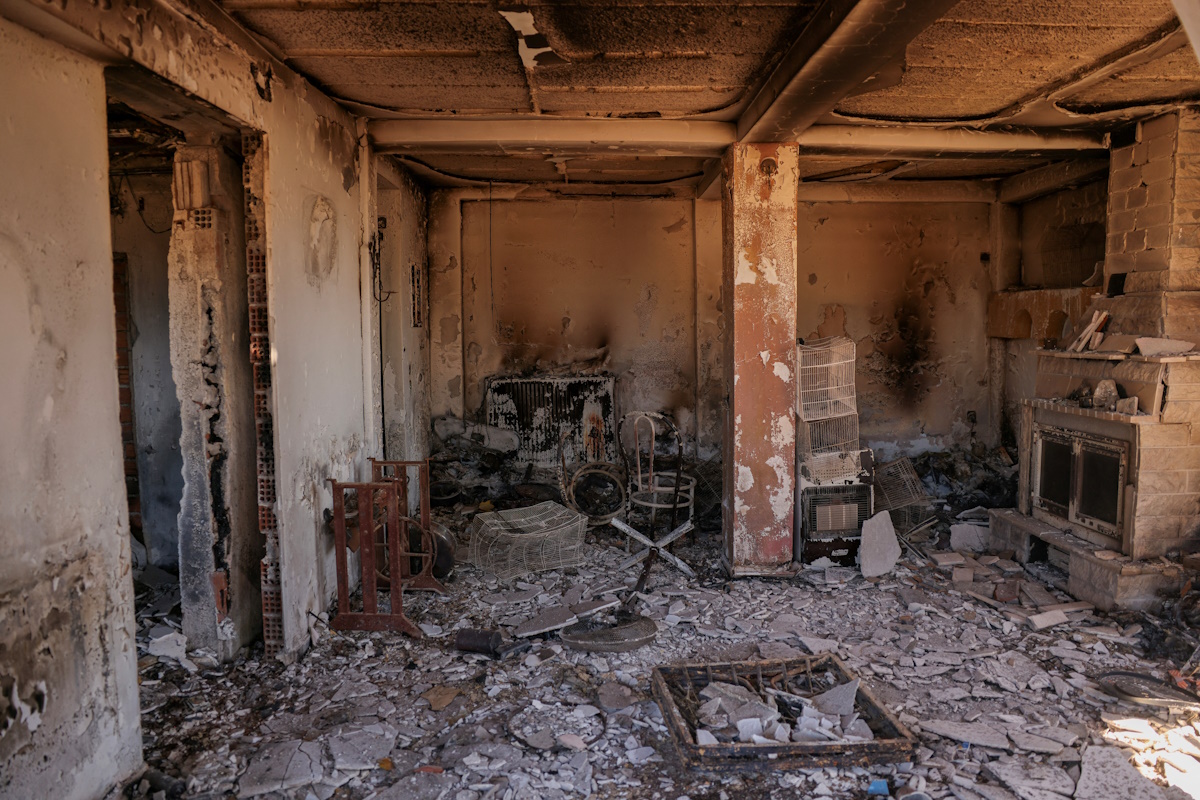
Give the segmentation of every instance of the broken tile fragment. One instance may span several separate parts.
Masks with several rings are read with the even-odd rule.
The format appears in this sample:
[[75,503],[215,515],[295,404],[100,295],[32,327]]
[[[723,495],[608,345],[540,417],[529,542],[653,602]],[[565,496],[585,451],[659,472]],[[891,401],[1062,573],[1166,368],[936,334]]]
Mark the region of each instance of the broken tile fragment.
[[1090,745],[1083,752],[1080,776],[1076,789],[1076,797],[1091,800],[1163,800],[1164,795],[1162,788],[1144,776],[1130,763],[1127,754],[1119,747]]
[[1055,610],[1032,615],[1028,618],[1027,622],[1030,628],[1034,630],[1043,630],[1061,624],[1069,622],[1068,618],[1064,612],[1060,610]]
[[1075,782],[1066,771],[1056,766],[1025,760],[1013,760],[1011,761],[991,761],[986,764],[985,769],[1023,800],[1052,800],[1046,795],[1051,794],[1069,798],[1075,793],[1076,786]]
[[981,553],[986,551],[990,544],[990,529],[986,526],[963,523],[951,525],[951,531],[950,546],[953,551],[968,551],[974,553]]
[[551,631],[566,627],[578,621],[578,617],[573,613],[571,609],[564,606],[555,606],[522,623],[515,631],[515,636],[519,638],[526,638]]
[[320,742],[295,740],[264,745],[250,760],[245,771],[238,781],[238,796],[242,798],[254,797],[265,794],[284,791],[317,782],[325,776],[322,760],[322,747]]
[[943,567],[959,565],[965,563],[965,557],[959,553],[951,551],[932,551],[927,554],[934,562],[939,567]]
[[960,722],[949,720],[935,720],[925,720],[920,723],[923,730],[959,743],[966,743],[1001,750],[1009,749],[1009,741],[1007,736],[1004,732],[982,723],[970,722]]
[[813,705],[823,713],[838,716],[847,716],[853,713],[860,679],[856,678],[853,680],[835,687],[812,698]]
[[1055,755],[1063,751],[1064,745],[1059,742],[1033,734],[1021,732],[1010,732],[1009,737],[1017,748],[1026,751],[1044,754]]
[[428,701],[433,712],[440,711],[447,707],[460,693],[460,689],[448,686],[438,686],[430,689],[420,696]]

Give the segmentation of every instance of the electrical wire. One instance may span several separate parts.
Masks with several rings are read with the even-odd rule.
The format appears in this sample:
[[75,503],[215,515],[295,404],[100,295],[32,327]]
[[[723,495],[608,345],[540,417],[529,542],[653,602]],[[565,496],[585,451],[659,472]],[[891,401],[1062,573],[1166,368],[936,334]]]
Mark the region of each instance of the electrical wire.
[[171,228],[169,224],[165,229],[159,230],[150,225],[143,212],[144,198],[138,196],[132,186],[127,173],[118,173],[115,190],[109,193],[120,196],[122,182],[128,189],[130,194],[136,202],[134,206],[136,212],[146,228],[152,233],[159,235],[170,232]]

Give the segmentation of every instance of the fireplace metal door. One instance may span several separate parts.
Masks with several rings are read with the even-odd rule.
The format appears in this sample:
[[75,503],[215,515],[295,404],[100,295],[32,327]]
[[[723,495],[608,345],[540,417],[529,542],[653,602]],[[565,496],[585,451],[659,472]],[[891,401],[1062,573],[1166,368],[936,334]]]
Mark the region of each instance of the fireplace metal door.
[[1046,513],[1120,542],[1123,530],[1124,494],[1129,456],[1129,443],[1066,429],[1035,425],[1033,438],[1032,499],[1034,507]]

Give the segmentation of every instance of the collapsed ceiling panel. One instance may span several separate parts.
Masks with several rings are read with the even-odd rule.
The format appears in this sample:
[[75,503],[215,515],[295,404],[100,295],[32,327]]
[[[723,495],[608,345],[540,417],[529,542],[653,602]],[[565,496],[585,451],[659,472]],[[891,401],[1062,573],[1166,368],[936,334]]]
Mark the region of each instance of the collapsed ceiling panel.
[[839,104],[836,112],[848,116],[898,120],[987,118],[1044,89],[1092,67],[1109,56],[1149,36],[1175,18],[1170,0],[1124,0],[1102,3],[1085,0],[1040,3],[1033,0],[965,0],[908,45],[903,76],[898,84],[848,99]]

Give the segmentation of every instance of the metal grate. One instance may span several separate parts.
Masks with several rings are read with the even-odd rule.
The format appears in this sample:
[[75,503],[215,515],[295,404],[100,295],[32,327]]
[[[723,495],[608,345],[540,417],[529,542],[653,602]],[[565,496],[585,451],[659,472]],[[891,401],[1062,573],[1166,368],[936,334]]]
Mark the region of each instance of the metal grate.
[[852,340],[842,337],[832,337],[810,341],[797,347],[798,381],[798,411],[802,420],[815,420],[846,415],[856,412],[855,378],[855,346]]
[[494,378],[487,381],[485,400],[488,424],[517,433],[520,441],[517,457],[520,461],[550,468],[557,467],[559,442],[565,434],[584,446],[587,461],[618,461],[615,428],[614,378],[610,376],[569,377]]
[[504,581],[530,573],[580,565],[584,558],[583,544],[587,525],[587,517],[553,502],[544,502],[530,507],[477,514],[467,531],[469,562]]
[[918,503],[923,503],[928,499],[922,483],[910,459],[901,458],[876,467],[874,474],[874,482],[876,489],[876,509],[880,511],[891,510]]
[[841,486],[826,486],[806,487],[801,490],[801,508],[803,523],[803,535],[806,540],[824,540],[836,538],[856,538],[861,535],[862,525],[872,514],[872,494],[870,485],[860,484]]

